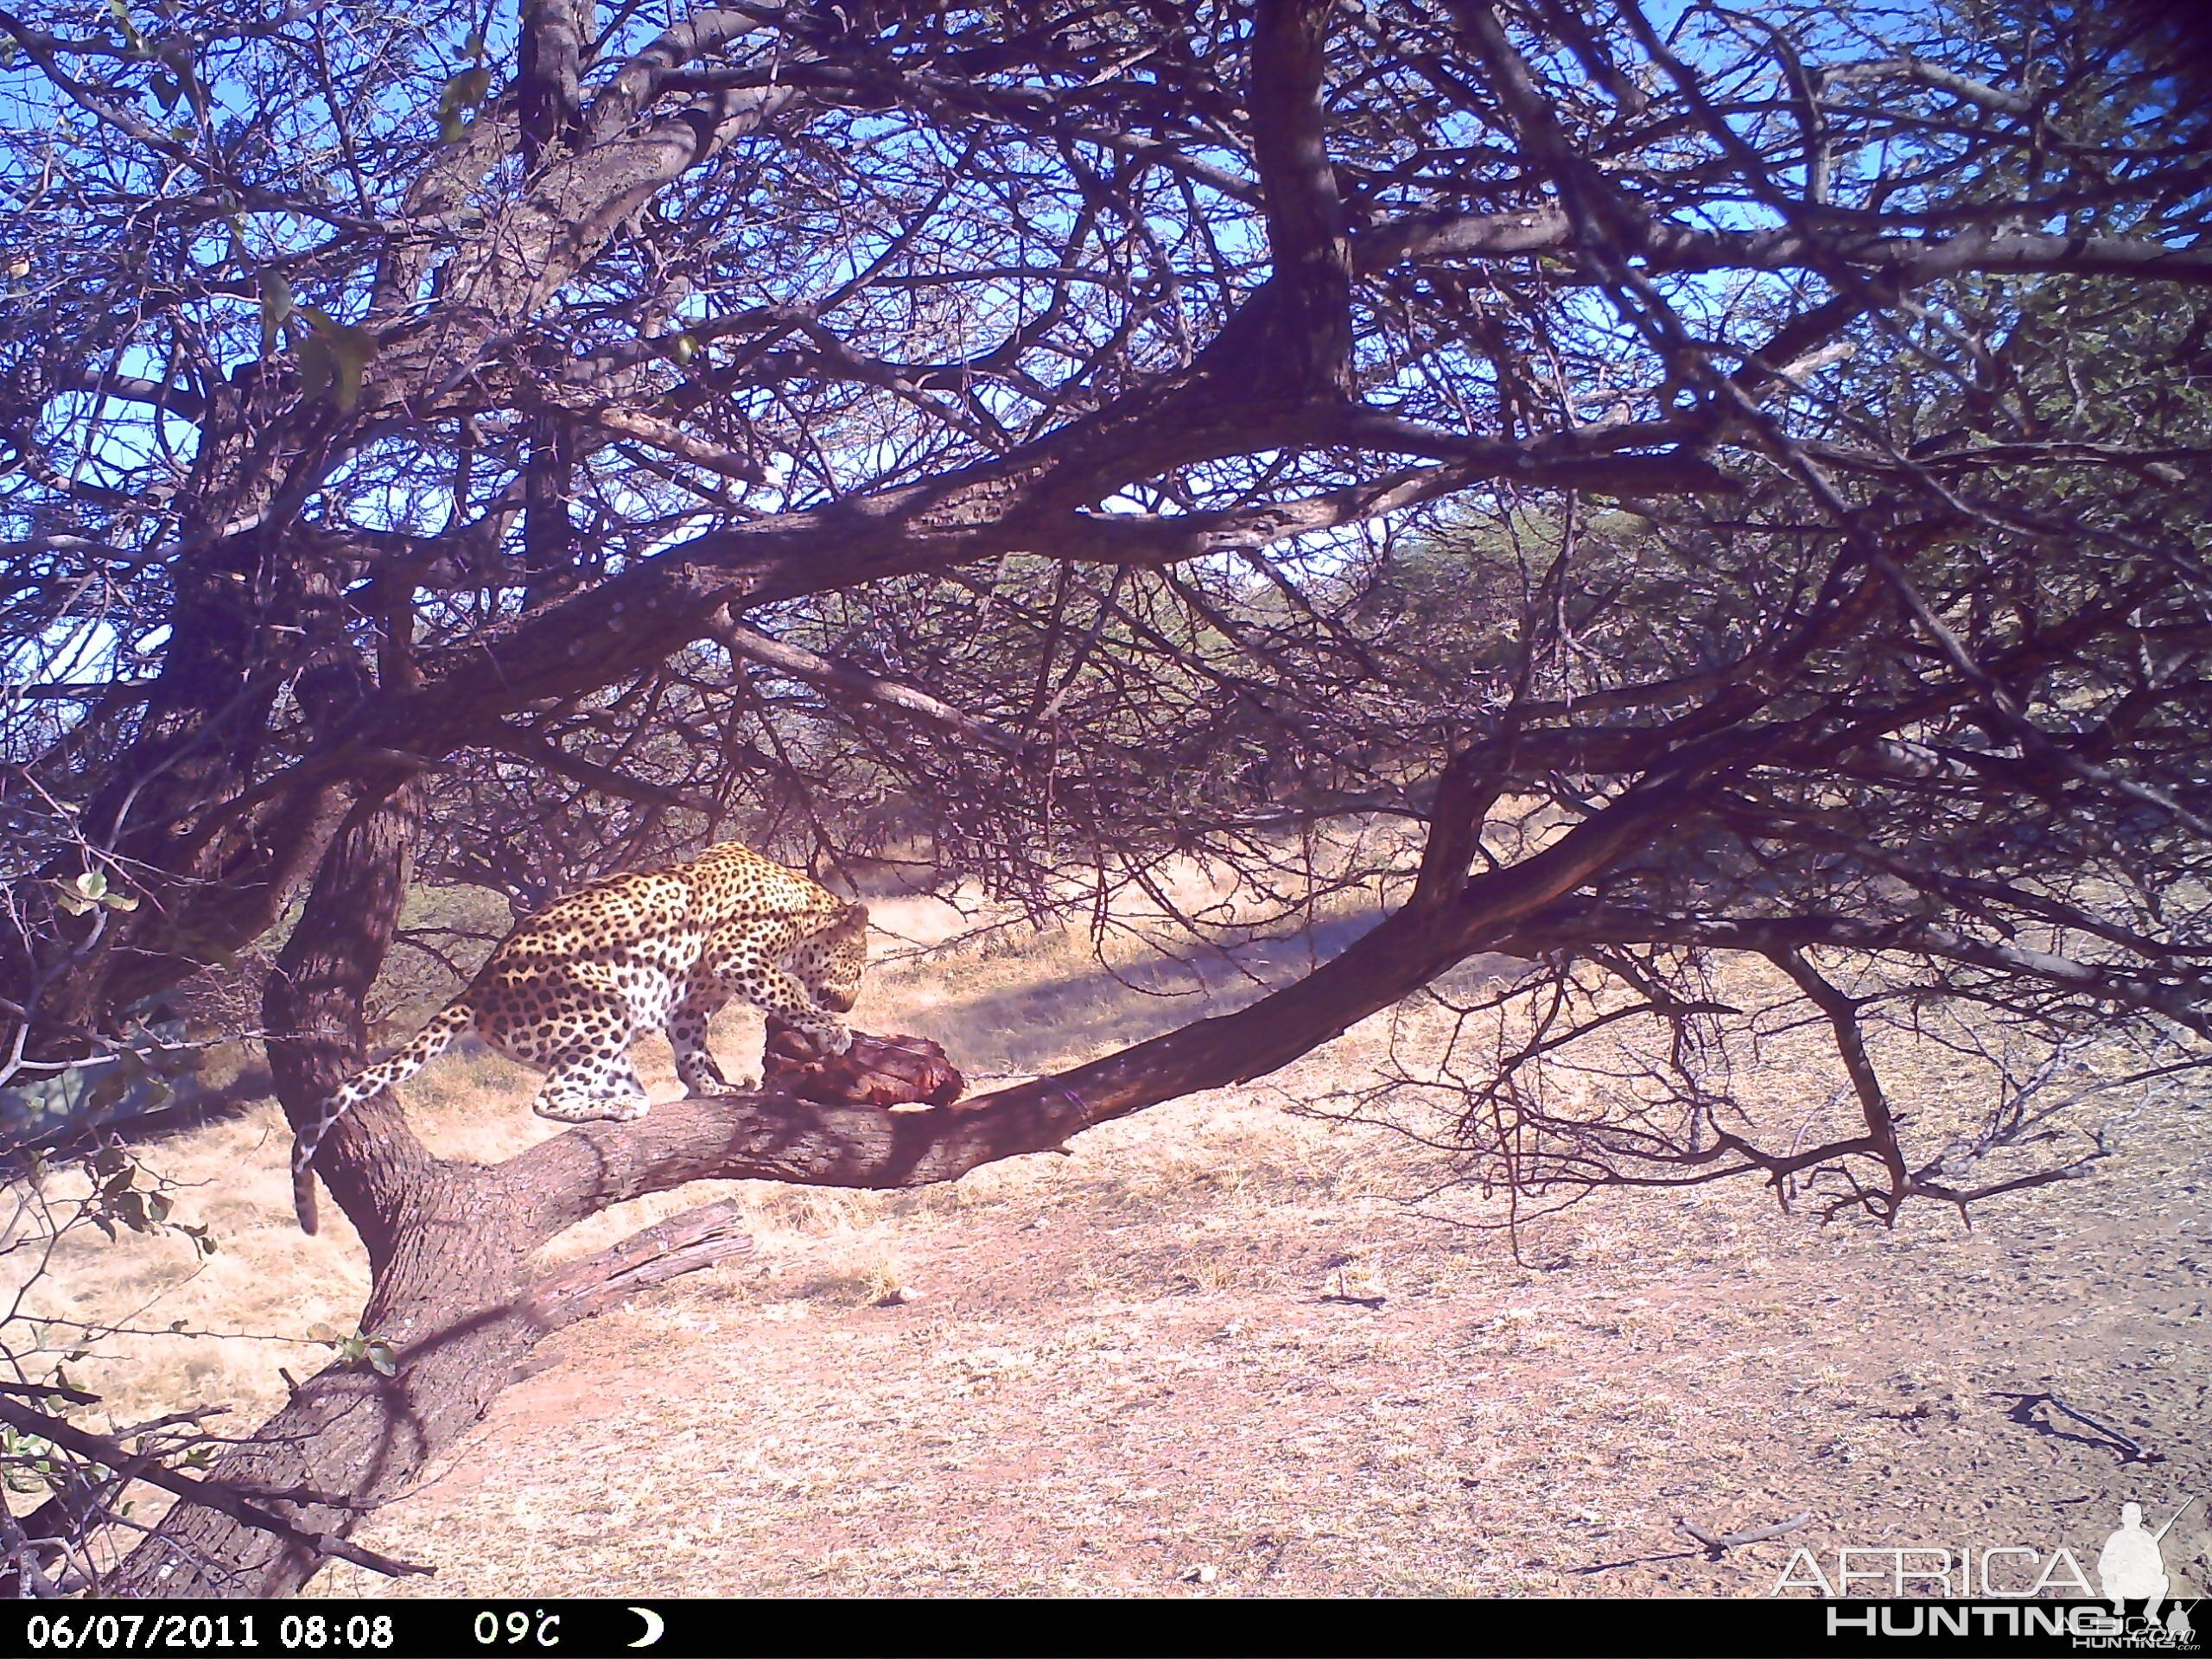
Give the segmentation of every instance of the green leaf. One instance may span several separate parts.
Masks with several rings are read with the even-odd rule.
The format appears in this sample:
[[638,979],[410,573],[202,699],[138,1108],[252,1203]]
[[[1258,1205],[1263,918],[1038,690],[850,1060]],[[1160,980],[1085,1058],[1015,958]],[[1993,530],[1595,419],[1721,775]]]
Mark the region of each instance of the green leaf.
[[302,400],[310,403],[320,401],[329,389],[334,378],[334,361],[327,341],[318,334],[311,334],[301,341],[298,353]]
[[491,76],[489,69],[480,65],[453,74],[443,83],[436,109],[442,143],[455,143],[473,124],[467,117],[483,103],[490,90]]
[[107,0],[107,10],[115,18],[129,48],[133,54],[143,54],[146,49],[145,40],[131,21],[126,0]]
[[299,313],[308,320],[315,332],[302,346],[300,353],[303,395],[317,398],[327,390],[339,410],[348,411],[356,405],[363,385],[366,366],[377,350],[376,338],[365,329],[337,322],[317,307],[302,307]]
[[396,1355],[390,1344],[380,1339],[368,1342],[365,1345],[365,1356],[372,1368],[380,1375],[389,1376],[396,1375],[397,1366]]
[[337,370],[336,406],[342,411],[352,410],[358,402],[364,384],[365,370],[378,346],[374,337],[365,330],[350,326],[340,328],[331,340],[331,349]]
[[263,273],[260,284],[261,353],[264,361],[273,354],[282,336],[283,325],[294,312],[295,296],[288,279],[280,273],[270,271]]
[[83,914],[97,906],[125,912],[137,908],[137,899],[111,890],[103,873],[90,870],[68,881],[54,879],[62,907],[71,914]]

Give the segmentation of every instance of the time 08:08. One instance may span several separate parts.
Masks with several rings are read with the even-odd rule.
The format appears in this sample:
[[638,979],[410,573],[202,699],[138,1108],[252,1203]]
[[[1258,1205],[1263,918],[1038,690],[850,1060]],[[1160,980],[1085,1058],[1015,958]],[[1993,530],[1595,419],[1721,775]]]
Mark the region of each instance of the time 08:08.
[[[33,1652],[255,1652],[264,1650],[258,1624],[267,1625],[264,1615],[86,1613],[33,1614],[25,1623],[25,1643]],[[287,1614],[276,1621],[276,1653],[372,1652],[391,1648],[395,1641],[391,1614],[329,1617],[320,1614]]]

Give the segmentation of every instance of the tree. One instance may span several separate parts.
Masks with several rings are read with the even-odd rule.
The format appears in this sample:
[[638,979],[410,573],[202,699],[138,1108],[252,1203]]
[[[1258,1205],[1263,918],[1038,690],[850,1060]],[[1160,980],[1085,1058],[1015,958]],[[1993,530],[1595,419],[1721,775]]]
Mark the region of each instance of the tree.
[[[1493,1077],[1453,1081],[1474,1172],[1539,1192],[1754,1174],[1886,1219],[1916,1196],[1967,1203],[2082,1173],[2094,1145],[1983,1180],[1961,1167],[2039,1145],[2043,1101],[2089,1033],[2141,1052],[2128,1077],[2205,1062],[2206,703],[2206,134],[2157,38],[2121,16],[2025,0],[1691,7],[1665,26],[1631,0],[1259,0],[1255,5],[726,5],[661,22],[637,5],[248,7],[117,3],[101,28],[8,10],[0,359],[9,925],[0,941],[12,1081],[128,1077],[168,995],[281,929],[262,995],[270,1071],[295,1122],[364,1057],[363,1000],[394,939],[410,866],[542,899],[578,874],[736,831],[816,866],[920,837],[931,862],[1046,907],[1078,868],[1104,893],[1180,849],[1266,878],[1289,827],[1380,813],[1420,828],[1393,912],[1332,963],[1245,1008],[950,1111],[893,1116],[767,1096],[661,1106],[639,1125],[579,1129],[493,1170],[432,1159],[386,1099],[349,1117],[319,1160],[377,1272],[362,1327],[389,1350],[327,1370],[213,1474],[294,1530],[188,1503],[115,1575],[123,1590],[279,1592],[484,1407],[531,1342],[632,1282],[737,1247],[710,1214],[543,1285],[531,1252],[607,1203],[713,1174],[887,1185],[938,1179],[1194,1090],[1265,1073],[1485,951],[1529,958]],[[1741,1011],[1708,988],[1715,962],[1760,962],[1832,1042],[1851,1121],[1794,1141],[1745,1110],[1701,1058]],[[1961,1005],[1997,1022],[1995,1104],[1963,1141],[1915,1149],[1867,1039],[1870,1024]],[[1535,1065],[1637,1020],[1660,1034],[1642,1081],[1568,1111],[1520,1086]]]

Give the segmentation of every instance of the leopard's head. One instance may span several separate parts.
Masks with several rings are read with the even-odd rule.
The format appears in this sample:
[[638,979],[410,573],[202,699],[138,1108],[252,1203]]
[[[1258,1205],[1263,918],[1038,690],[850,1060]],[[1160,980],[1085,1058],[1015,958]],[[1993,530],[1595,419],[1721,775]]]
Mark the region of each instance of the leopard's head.
[[817,982],[811,987],[820,1001],[837,1013],[849,1013],[858,998],[867,963],[868,913],[865,906],[855,904],[847,906],[836,924],[817,938],[820,950]]

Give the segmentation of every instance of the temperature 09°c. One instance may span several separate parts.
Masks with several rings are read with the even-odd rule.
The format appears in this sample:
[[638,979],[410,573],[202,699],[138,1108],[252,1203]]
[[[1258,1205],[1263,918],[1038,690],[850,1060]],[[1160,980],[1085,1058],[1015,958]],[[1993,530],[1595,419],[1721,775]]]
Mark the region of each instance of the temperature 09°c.
[[540,1611],[525,1611],[517,1609],[503,1614],[488,1609],[476,1614],[472,1632],[479,1647],[531,1648],[548,1651],[560,1645],[560,1614]]

